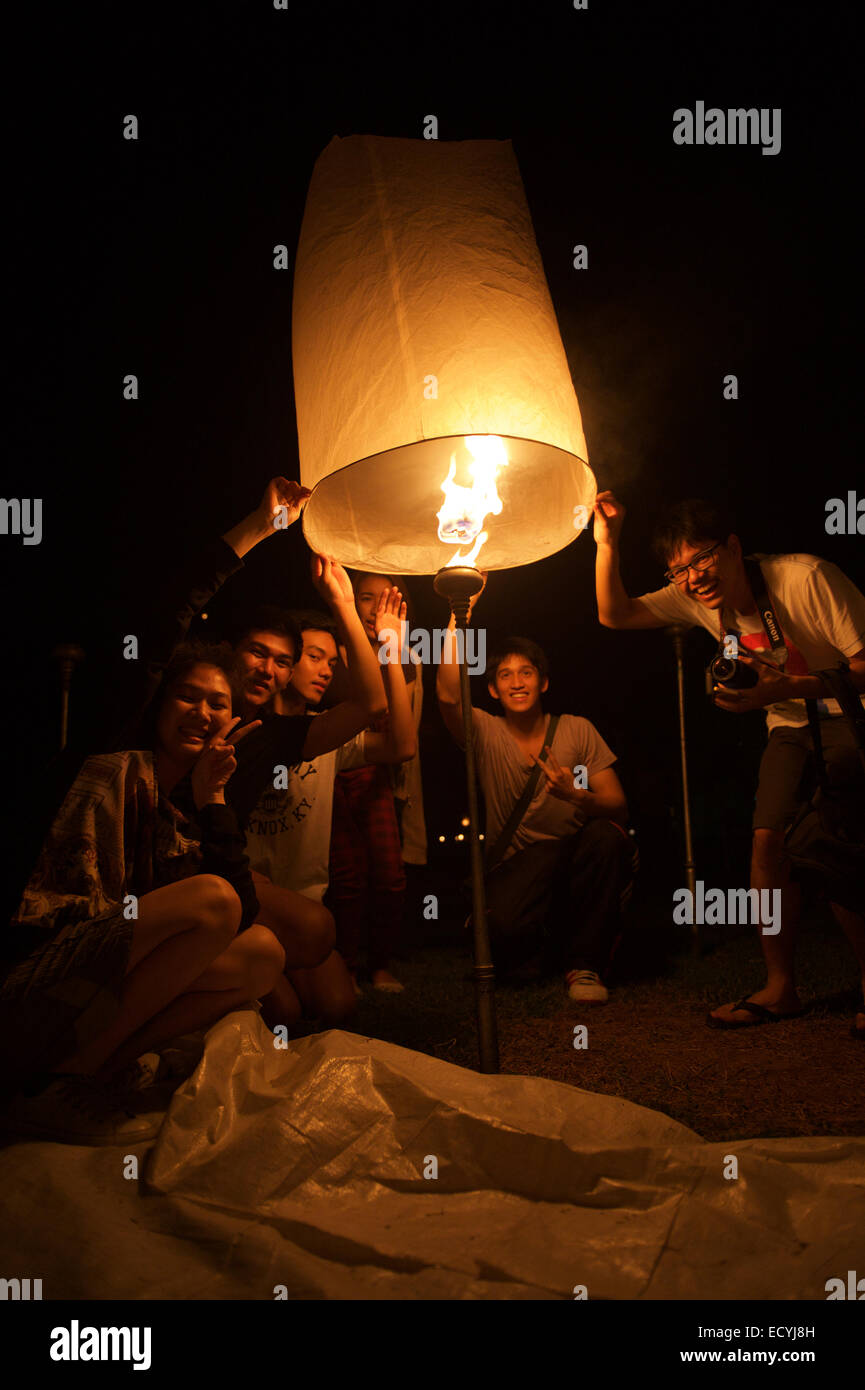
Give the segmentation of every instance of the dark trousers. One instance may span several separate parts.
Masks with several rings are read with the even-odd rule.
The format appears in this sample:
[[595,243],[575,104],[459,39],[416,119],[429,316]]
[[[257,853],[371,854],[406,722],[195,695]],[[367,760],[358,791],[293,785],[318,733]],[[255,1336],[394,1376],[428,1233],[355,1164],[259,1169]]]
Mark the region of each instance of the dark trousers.
[[502,974],[541,954],[550,968],[589,969],[601,974],[606,969],[619,932],[622,907],[629,894],[636,861],[635,841],[611,821],[598,819],[589,821],[578,834],[560,840],[542,841],[517,852],[490,872],[486,881],[487,912],[494,963]]

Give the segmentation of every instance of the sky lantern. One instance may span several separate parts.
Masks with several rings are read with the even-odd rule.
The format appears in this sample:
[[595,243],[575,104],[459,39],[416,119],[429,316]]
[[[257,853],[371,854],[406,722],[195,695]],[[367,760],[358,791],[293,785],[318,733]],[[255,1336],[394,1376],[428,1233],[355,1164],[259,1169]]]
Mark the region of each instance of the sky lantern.
[[[315,163],[296,258],[293,310],[293,356],[301,481],[313,491],[304,511],[303,529],[310,547],[354,568],[386,574],[435,574],[434,588],[452,604],[458,638],[465,639],[470,599],[483,585],[480,571],[525,565],[565,548],[588,523],[596,495],[577,401],[513,149],[509,141],[451,142],[355,136],[333,139]],[[480,1070],[499,1071],[493,965],[487,923],[469,682],[464,643],[456,648],[463,707],[472,888],[472,927]]]
[[477,565],[489,570],[524,565],[569,545],[591,514],[595,493],[577,401],[512,145],[509,141],[444,142],[358,135],[331,140],[314,167],[297,250],[293,310],[293,354],[301,481],[314,491],[302,523],[309,545],[352,567],[387,573],[432,574],[449,565]]

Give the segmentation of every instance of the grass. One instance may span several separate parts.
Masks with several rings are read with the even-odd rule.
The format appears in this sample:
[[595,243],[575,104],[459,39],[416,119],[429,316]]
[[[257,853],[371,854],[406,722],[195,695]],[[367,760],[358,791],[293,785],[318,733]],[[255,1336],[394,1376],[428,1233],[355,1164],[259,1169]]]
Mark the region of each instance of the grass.
[[[671,1116],[709,1140],[780,1136],[865,1134],[865,1046],[848,1033],[858,1001],[856,967],[850,948],[834,921],[812,920],[802,925],[797,958],[801,998],[810,1008],[805,1018],[731,1032],[709,1030],[704,1021],[709,1007],[754,992],[764,980],[757,934],[749,932],[721,940],[698,958],[689,953],[681,937],[632,931],[618,952],[608,1005],[579,1008],[567,1000],[561,975],[523,987],[500,985],[496,994],[501,1072],[542,1076],[595,1092],[620,1096]],[[395,967],[406,988],[403,995],[378,994],[366,985],[355,1030],[470,1068],[478,1066],[471,963],[467,946],[423,947]],[[574,1050],[574,1024],[588,1025],[588,1048]]]

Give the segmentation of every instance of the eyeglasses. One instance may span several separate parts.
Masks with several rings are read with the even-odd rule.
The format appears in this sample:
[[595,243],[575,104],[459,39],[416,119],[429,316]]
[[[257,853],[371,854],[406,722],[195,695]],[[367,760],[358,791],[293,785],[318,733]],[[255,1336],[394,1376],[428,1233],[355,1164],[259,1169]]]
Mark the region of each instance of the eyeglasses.
[[688,565],[680,566],[664,572],[664,577],[668,582],[680,585],[685,583],[691,569],[702,572],[708,569],[713,563],[712,558],[723,543],[716,543],[715,545],[694,555]]

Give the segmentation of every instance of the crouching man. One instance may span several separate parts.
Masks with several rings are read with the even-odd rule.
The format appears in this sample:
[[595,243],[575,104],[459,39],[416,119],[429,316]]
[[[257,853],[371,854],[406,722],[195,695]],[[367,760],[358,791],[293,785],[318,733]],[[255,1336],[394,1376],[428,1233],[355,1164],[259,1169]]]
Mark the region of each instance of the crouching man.
[[[489,692],[502,705],[501,719],[472,707],[472,725],[475,755],[486,805],[486,899],[492,950],[497,971],[506,975],[541,957],[547,967],[563,968],[569,997],[579,1003],[606,1003],[609,993],[602,980],[617,938],[622,905],[630,893],[636,848],[624,829],[628,804],[613,765],[616,757],[589,721],[575,715],[546,716],[540,702],[549,685],[546,656],[534,642],[515,636],[490,656],[486,669]],[[445,723],[460,747],[465,742],[453,616],[437,677],[437,697]]]

